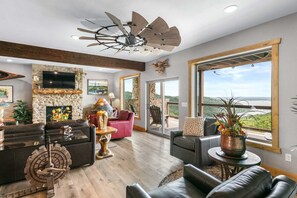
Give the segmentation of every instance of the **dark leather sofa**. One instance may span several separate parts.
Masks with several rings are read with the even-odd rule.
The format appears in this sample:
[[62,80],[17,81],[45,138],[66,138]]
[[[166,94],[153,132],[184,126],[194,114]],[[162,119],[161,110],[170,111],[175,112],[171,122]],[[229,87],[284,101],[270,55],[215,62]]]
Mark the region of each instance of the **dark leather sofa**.
[[182,160],[186,163],[194,164],[197,167],[201,167],[206,165],[210,165],[212,162],[208,155],[208,149],[219,146],[220,139],[220,135],[218,134],[217,127],[215,124],[216,120],[212,118],[206,118],[204,122],[204,137],[188,136],[184,136],[182,131],[172,131],[170,137],[170,154]]
[[138,183],[127,187],[126,190],[126,198],[174,198],[172,197],[180,198],[205,198],[203,197],[212,198],[295,198],[297,186],[296,187],[296,182],[283,175],[272,178],[270,173],[261,167],[257,166],[252,167],[243,171],[224,182],[222,182],[205,172],[191,165],[185,165],[184,170],[183,177],[160,187],[148,193],[144,191]]
[[63,146],[70,152],[72,160],[71,168],[73,168],[84,165],[92,165],[95,161],[95,154],[96,132],[95,126],[89,126],[87,120],[69,120],[71,121],[57,122],[51,122],[46,124],[42,123],[23,125],[15,125],[0,127],[5,129],[4,135],[5,133],[4,147],[0,148],[0,185],[3,184],[24,179],[24,170],[27,159],[35,149],[37,149],[45,143],[45,134],[58,134],[61,126],[68,125],[72,127],[72,130],[81,130],[88,138],[81,141],[72,143],[70,142],[59,143]]

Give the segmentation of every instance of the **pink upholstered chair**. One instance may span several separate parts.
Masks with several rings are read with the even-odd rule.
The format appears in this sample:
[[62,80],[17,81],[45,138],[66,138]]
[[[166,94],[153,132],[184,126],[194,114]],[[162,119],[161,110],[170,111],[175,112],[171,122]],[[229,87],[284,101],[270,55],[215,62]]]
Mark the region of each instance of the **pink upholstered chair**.
[[[112,118],[108,119],[108,126],[111,126],[117,129],[118,129],[117,133],[112,134],[111,140],[112,139],[117,139],[127,137],[131,137],[132,135],[133,128],[134,122],[134,113],[129,111],[123,110],[121,111],[120,112],[118,118]],[[91,114],[89,118],[90,123],[94,124],[97,128],[98,126],[98,122],[96,114]]]
[[127,137],[131,137],[132,135],[133,128],[134,122],[134,113],[129,111],[123,110],[122,111],[121,110],[117,119],[115,119],[113,118],[108,120],[108,126],[111,126],[118,129],[117,133],[112,134],[111,140],[112,139],[117,139]]

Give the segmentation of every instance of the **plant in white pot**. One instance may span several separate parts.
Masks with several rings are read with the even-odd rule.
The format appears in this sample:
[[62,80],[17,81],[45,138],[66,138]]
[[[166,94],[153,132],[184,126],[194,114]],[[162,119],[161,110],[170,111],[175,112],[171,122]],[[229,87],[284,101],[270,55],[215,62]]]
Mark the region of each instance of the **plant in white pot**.
[[242,124],[241,124],[240,120],[246,113],[237,114],[235,106],[240,102],[240,101],[235,98],[231,97],[233,98],[227,99],[220,98],[224,105],[223,109],[222,107],[222,112],[214,115],[215,119],[217,120],[216,125],[218,125],[218,130],[220,131],[221,135],[220,145],[222,150],[226,155],[234,157],[240,157],[245,153],[246,149],[246,145],[245,141],[247,136],[246,135],[242,128]]

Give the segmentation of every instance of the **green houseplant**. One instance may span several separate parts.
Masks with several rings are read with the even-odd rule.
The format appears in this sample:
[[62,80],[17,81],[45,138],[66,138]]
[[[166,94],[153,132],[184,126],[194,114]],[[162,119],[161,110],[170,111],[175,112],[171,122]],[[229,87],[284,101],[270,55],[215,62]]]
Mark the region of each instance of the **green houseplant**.
[[227,99],[220,98],[224,105],[221,112],[213,116],[217,119],[216,125],[218,125],[218,130],[220,131],[221,135],[220,145],[223,152],[227,155],[234,157],[240,157],[244,154],[246,150],[246,146],[245,142],[246,138],[246,133],[243,131],[242,126],[240,119],[247,113],[237,114],[235,106],[241,101],[236,99],[232,97],[233,98]]
[[32,123],[32,112],[30,108],[28,106],[27,102],[21,100],[17,100],[17,104],[15,106],[14,104],[13,115],[12,117],[20,124],[27,124]]

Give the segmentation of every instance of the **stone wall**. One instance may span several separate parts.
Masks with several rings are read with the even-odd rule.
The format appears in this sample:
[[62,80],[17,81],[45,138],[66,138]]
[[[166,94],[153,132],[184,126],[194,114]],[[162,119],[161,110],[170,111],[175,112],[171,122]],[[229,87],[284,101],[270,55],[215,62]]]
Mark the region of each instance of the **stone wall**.
[[[32,93],[33,120],[32,118],[33,123],[42,122],[46,123],[46,106],[72,106],[72,119],[74,120],[83,118],[83,112],[82,101],[83,99],[82,94],[36,94]],[[75,86],[76,90],[82,90],[83,81],[82,76],[83,78],[83,73],[82,69],[77,68],[63,67],[50,66],[42,65],[32,65],[32,89],[42,88],[42,71],[72,72],[76,73]]]

